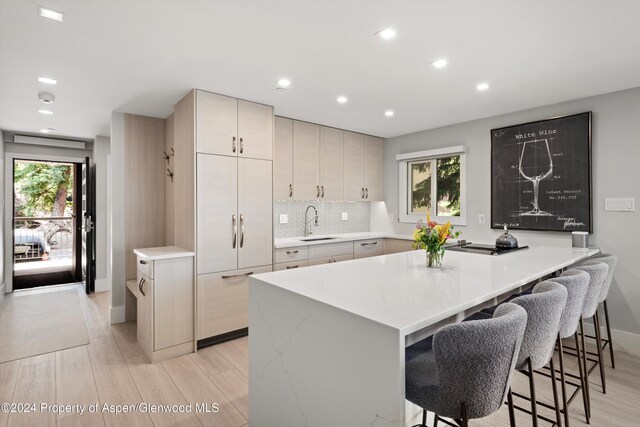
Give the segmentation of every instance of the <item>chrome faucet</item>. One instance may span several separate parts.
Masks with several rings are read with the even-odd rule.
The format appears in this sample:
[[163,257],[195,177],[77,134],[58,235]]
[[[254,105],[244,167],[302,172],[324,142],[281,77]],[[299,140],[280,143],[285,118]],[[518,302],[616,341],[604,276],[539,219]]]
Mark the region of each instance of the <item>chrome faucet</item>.
[[[318,212],[316,208],[312,205],[309,205],[306,209],[305,214],[305,218],[304,237],[308,237],[312,233],[310,223],[313,222],[315,226],[318,226]],[[310,219],[308,219],[308,213],[310,208],[314,210],[315,215]]]

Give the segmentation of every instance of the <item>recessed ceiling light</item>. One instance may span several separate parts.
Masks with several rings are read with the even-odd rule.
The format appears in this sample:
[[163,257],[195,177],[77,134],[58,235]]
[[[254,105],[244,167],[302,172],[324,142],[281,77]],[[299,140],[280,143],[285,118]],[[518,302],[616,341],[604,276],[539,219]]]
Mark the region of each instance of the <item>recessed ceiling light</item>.
[[57,80],[55,79],[44,77],[38,77],[38,81],[41,83],[52,85],[56,85],[57,84]]
[[446,65],[447,67],[448,62],[446,59],[439,59],[431,63],[436,68],[444,68]]
[[394,111],[390,110],[385,111],[385,116],[390,117],[394,116]]
[[393,28],[385,28],[385,29],[378,31],[376,34],[383,39],[387,40],[391,39],[395,37],[397,33],[396,32]]
[[39,13],[39,16],[50,19],[60,22],[63,22],[63,18],[64,16],[62,12],[60,12],[45,8],[40,6],[38,9]]
[[39,109],[41,110],[38,110],[38,112],[44,115],[52,115],[53,113],[52,111],[43,109]]
[[337,102],[341,104],[343,104],[347,102],[348,100],[348,98],[344,96],[340,96],[338,97],[337,98]]
[[55,131],[55,129],[53,128],[44,128],[46,129],[41,129],[40,132],[43,133],[49,133]]
[[277,89],[281,89],[279,90],[285,89],[289,87],[291,83],[289,79],[285,78],[282,78],[277,81]]
[[488,89],[489,89],[490,85],[487,83],[481,83],[476,85],[476,89],[479,91],[484,91]]

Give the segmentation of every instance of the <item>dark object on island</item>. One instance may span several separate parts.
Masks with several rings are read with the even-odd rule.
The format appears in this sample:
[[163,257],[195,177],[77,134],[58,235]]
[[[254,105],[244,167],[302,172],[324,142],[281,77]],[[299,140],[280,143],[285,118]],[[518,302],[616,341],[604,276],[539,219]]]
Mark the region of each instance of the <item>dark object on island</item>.
[[518,248],[518,242],[516,238],[508,232],[506,224],[504,227],[504,233],[496,239],[496,248],[506,248],[510,249],[514,248]]

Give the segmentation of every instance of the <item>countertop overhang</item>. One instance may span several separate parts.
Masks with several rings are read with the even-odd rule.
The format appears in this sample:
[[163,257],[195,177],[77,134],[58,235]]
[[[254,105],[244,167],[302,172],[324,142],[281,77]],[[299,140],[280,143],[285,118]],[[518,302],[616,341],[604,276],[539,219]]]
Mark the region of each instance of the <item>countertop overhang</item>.
[[195,253],[192,251],[188,251],[178,247],[174,246],[168,246],[164,247],[144,248],[138,249],[134,249],[134,252],[136,255],[148,260],[170,259],[174,258],[189,257],[195,256]]
[[[361,232],[357,233],[346,233],[322,235],[311,235],[305,238],[306,237],[279,238],[274,240],[274,245],[275,249],[317,245],[335,243],[374,239],[388,239],[409,240],[413,241],[413,237],[408,235],[400,235],[381,232]],[[302,241],[302,239],[327,238],[325,237],[331,237],[331,239],[312,241]]]

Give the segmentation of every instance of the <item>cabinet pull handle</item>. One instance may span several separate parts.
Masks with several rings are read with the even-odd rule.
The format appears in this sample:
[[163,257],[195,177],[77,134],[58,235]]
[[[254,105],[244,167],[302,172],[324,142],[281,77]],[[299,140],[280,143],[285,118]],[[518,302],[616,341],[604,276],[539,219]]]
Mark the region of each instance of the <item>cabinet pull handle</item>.
[[143,278],[140,279],[138,286],[139,290],[143,296],[147,296],[146,295],[143,290],[143,284],[145,283],[145,279]]
[[299,265],[296,265],[292,266],[286,266],[286,269],[295,269],[299,267]]
[[234,249],[236,248],[237,232],[236,216],[234,213],[232,216],[233,240],[232,245],[233,250]]
[[365,197],[365,191],[364,187],[362,188],[361,189],[361,198],[364,199]]
[[232,275],[225,275],[221,276],[222,279],[226,279],[240,277],[249,276],[255,273],[252,271],[247,273]]
[[325,195],[324,189],[324,186],[321,186],[322,196],[323,199]]
[[293,250],[295,251],[286,251],[287,254],[296,254],[300,251],[297,250]]
[[234,135],[232,138],[232,152],[235,153],[236,153],[237,145],[236,141],[236,137]]
[[361,247],[362,246],[377,245],[379,243],[377,242],[368,242],[364,243],[361,243]]
[[145,265],[149,263],[145,260],[140,260],[140,264],[141,264]]
[[317,198],[321,197],[320,196],[320,186],[317,186]]
[[293,185],[291,184],[289,184],[289,197],[292,197],[293,193]]
[[240,219],[241,232],[240,243],[240,248],[243,248],[244,236],[244,218],[242,214],[241,213],[239,217]]
[[241,155],[243,152],[243,139],[242,137],[239,139],[240,143],[240,149],[239,151]]
[[368,199],[368,188],[365,188],[366,194],[365,198]]

